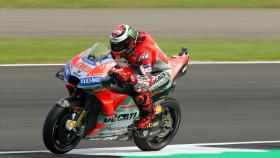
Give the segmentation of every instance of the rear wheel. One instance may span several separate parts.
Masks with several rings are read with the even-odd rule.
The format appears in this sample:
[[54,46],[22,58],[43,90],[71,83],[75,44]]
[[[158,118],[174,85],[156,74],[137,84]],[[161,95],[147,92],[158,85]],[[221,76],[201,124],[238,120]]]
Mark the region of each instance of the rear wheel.
[[179,105],[179,104],[175,99],[171,98],[167,98],[163,104],[162,106],[164,110],[163,113],[162,117],[162,121],[164,124],[164,126],[160,133],[155,137],[140,138],[135,136],[133,138],[135,143],[141,150],[146,151],[155,151],[159,150],[163,148],[170,143],[175,136],[178,130],[180,124],[181,116],[181,111]]
[[[66,129],[66,124],[67,120],[71,119],[74,112],[71,109],[65,108],[55,105],[49,113],[45,121],[43,129],[43,140],[46,147],[52,152],[56,154],[63,154],[71,150],[76,147],[76,146],[80,141],[84,132],[84,130],[82,130],[79,134],[73,130],[70,130]],[[83,118],[81,122],[81,126],[84,126],[86,122],[84,118]]]

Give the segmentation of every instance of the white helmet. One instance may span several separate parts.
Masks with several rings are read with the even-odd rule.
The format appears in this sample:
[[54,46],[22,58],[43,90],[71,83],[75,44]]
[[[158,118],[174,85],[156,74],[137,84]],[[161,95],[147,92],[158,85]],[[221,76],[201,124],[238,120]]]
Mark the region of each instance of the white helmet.
[[116,57],[123,57],[130,53],[133,48],[135,47],[137,39],[137,35],[138,33],[135,29],[128,25],[124,24],[123,25],[119,25],[115,27],[110,36],[110,43],[111,49],[113,54],[112,55]]

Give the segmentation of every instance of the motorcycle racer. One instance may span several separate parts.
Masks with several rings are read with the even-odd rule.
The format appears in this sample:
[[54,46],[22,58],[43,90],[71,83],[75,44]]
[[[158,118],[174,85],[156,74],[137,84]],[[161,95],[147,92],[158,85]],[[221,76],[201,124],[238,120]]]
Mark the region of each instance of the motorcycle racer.
[[135,93],[132,96],[139,108],[140,112],[140,118],[137,124],[137,128],[142,129],[148,126],[155,114],[154,113],[153,103],[150,96],[150,93],[155,90],[168,84],[170,78],[172,74],[171,67],[168,60],[167,56],[165,54],[158,46],[149,34],[145,32],[136,30],[132,27],[126,24],[122,24],[115,27],[111,33],[110,38],[111,54],[114,59],[124,59],[130,64],[133,71],[124,67],[116,66],[108,73],[111,74],[117,74],[117,80],[121,82],[127,82],[134,86],[133,87]]

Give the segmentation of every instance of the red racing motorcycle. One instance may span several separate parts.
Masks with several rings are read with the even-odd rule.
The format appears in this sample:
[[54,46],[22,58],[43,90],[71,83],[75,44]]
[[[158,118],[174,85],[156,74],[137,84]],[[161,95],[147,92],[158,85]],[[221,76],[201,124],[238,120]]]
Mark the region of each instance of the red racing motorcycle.
[[[139,110],[133,99],[130,95],[132,91],[131,86],[125,83],[119,83],[113,76],[108,77],[108,73],[117,63],[111,56],[108,49],[104,45],[97,43],[90,48],[69,60],[63,69],[57,72],[56,77],[66,82],[66,87],[69,93],[68,97],[60,99],[53,107],[46,118],[43,129],[43,140],[46,147],[52,152],[58,154],[63,154],[73,149],[82,139],[87,140],[109,140],[130,141],[133,139],[136,145],[143,151],[156,151],[161,149],[168,145],[175,136],[180,124],[181,114],[179,104],[175,99],[167,97],[170,91],[174,91],[176,78],[184,75],[187,71],[189,57],[186,49],[179,54],[168,58],[172,67],[173,74],[169,83],[150,93],[154,104],[154,108],[156,115],[148,127],[144,130],[142,135],[137,134],[137,129],[135,124],[139,118]],[[113,110],[117,114],[113,117],[106,117]],[[129,63],[123,62],[124,65]]]

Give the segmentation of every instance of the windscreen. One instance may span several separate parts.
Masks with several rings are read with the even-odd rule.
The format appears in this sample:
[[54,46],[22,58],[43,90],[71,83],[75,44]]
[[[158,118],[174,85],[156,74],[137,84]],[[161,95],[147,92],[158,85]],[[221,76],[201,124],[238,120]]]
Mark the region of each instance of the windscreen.
[[109,55],[110,51],[104,44],[100,43],[96,43],[89,49],[90,55],[96,56],[94,57],[98,58],[100,57],[102,58]]

